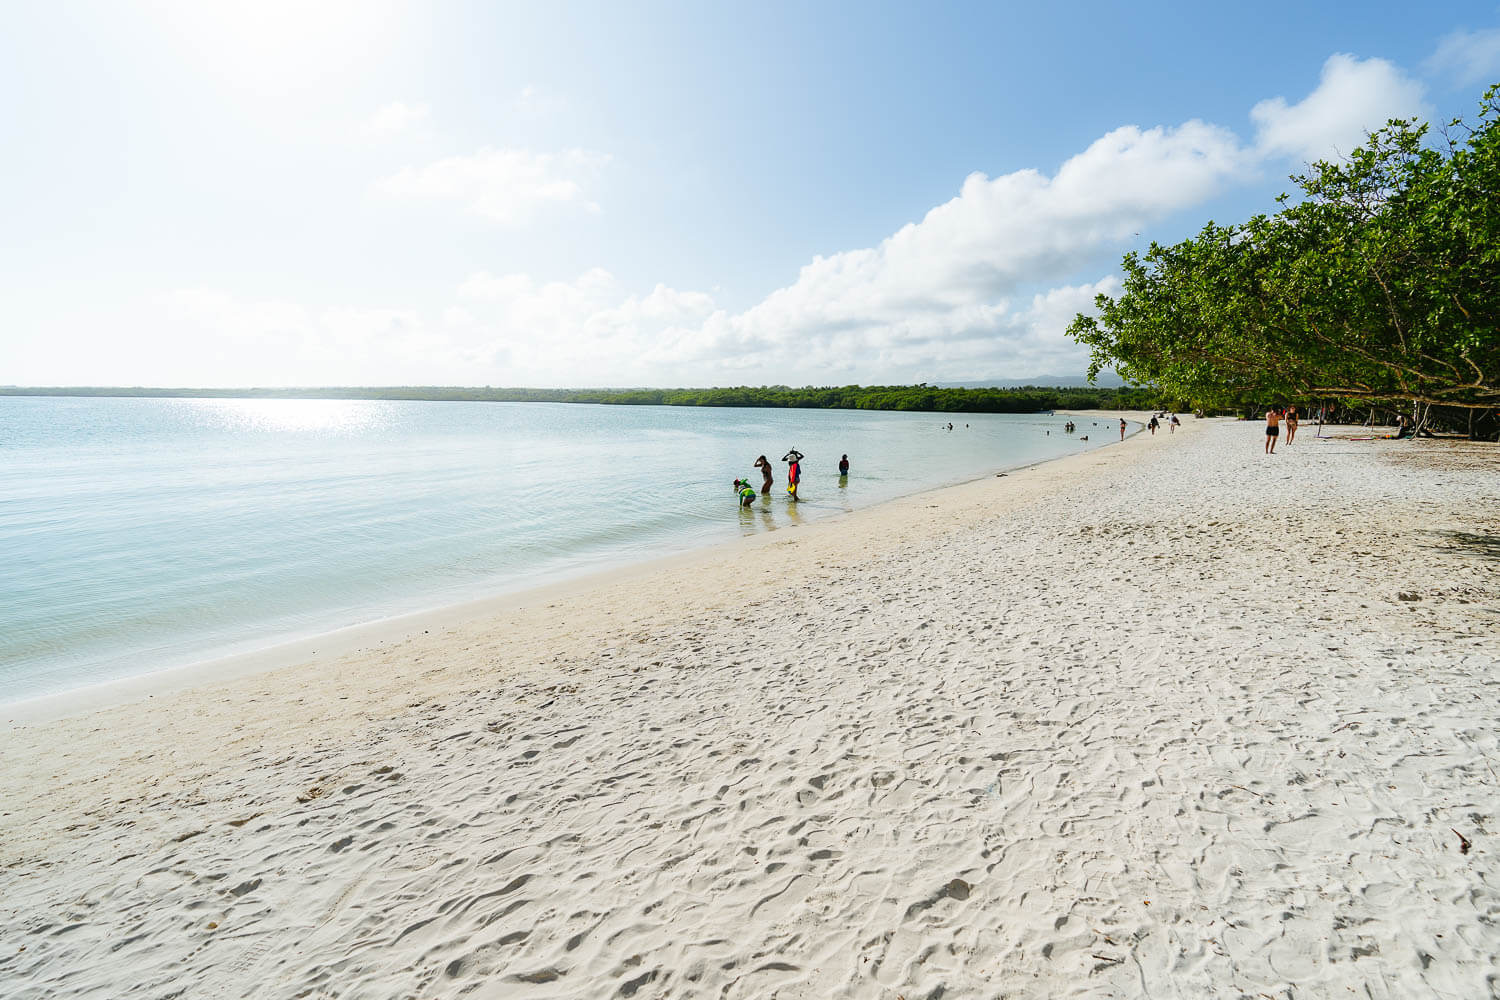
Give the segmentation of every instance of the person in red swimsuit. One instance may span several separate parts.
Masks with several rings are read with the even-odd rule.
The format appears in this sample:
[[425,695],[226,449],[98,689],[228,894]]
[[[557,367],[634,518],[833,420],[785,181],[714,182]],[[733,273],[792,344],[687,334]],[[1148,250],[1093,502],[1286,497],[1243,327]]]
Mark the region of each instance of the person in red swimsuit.
[[782,459],[789,463],[788,476],[788,492],[792,501],[799,500],[797,491],[800,480],[800,462],[804,456],[793,447]]

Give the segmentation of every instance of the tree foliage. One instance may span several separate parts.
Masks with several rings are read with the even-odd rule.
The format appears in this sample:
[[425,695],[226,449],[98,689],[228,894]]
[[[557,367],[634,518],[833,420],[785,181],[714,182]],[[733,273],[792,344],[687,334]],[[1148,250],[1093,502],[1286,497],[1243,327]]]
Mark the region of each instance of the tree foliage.
[[1500,405],[1500,89],[1499,85],[1487,90],[1474,125],[1456,119],[1435,143],[1416,120],[1392,120],[1342,163],[1318,162],[1295,180],[1305,196],[1294,203],[1283,194],[1280,211],[1231,226],[1206,225],[1198,235],[1170,247],[1153,244],[1145,255],[1127,254],[1122,295],[1096,299],[1097,317],[1077,315],[1068,333],[1092,349],[1091,375],[1109,364],[1128,380],[1153,384],[1168,394],[1212,406],[1254,394],[1265,400],[1322,399],[1393,401],[1482,410]]

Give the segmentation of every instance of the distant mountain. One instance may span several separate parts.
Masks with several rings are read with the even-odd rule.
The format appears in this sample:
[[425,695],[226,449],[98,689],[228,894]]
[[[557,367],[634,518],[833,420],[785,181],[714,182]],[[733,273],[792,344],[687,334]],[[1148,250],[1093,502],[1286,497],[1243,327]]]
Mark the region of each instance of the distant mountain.
[[1087,377],[1082,375],[1039,375],[1021,379],[1005,377],[948,382],[934,382],[934,386],[946,388],[1012,388],[1028,386],[1043,387],[1083,387],[1116,388],[1122,387],[1127,383],[1112,372],[1101,372],[1094,383],[1090,383]]

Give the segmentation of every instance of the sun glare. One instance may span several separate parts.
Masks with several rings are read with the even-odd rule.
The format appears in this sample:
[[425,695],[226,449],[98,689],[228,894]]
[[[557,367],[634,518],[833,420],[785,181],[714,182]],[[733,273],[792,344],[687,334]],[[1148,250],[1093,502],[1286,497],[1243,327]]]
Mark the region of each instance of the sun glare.
[[391,36],[396,17],[385,4],[332,0],[313,3],[271,0],[246,3],[229,0],[165,0],[152,6],[155,18],[183,56],[225,83],[261,96],[278,96],[293,92],[314,81],[331,82],[374,63]]
[[333,435],[351,433],[380,422],[382,418],[381,407],[378,402],[359,400],[292,399],[223,399],[193,401],[203,408],[202,422],[234,430],[267,433],[297,433],[317,431]]

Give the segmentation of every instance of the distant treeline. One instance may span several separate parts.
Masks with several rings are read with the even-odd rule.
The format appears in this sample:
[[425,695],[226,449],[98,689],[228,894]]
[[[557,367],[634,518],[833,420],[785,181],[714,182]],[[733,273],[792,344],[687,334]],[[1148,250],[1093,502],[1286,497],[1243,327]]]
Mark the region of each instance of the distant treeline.
[[1145,388],[1048,387],[992,388],[942,388],[921,384],[914,386],[789,387],[785,386],[690,389],[550,389],[424,386],[212,389],[131,387],[0,387],[0,395],[183,398],[332,399],[585,403],[615,405],[644,405],[1015,413],[1026,413],[1060,409],[1153,409],[1163,404],[1159,393]]

